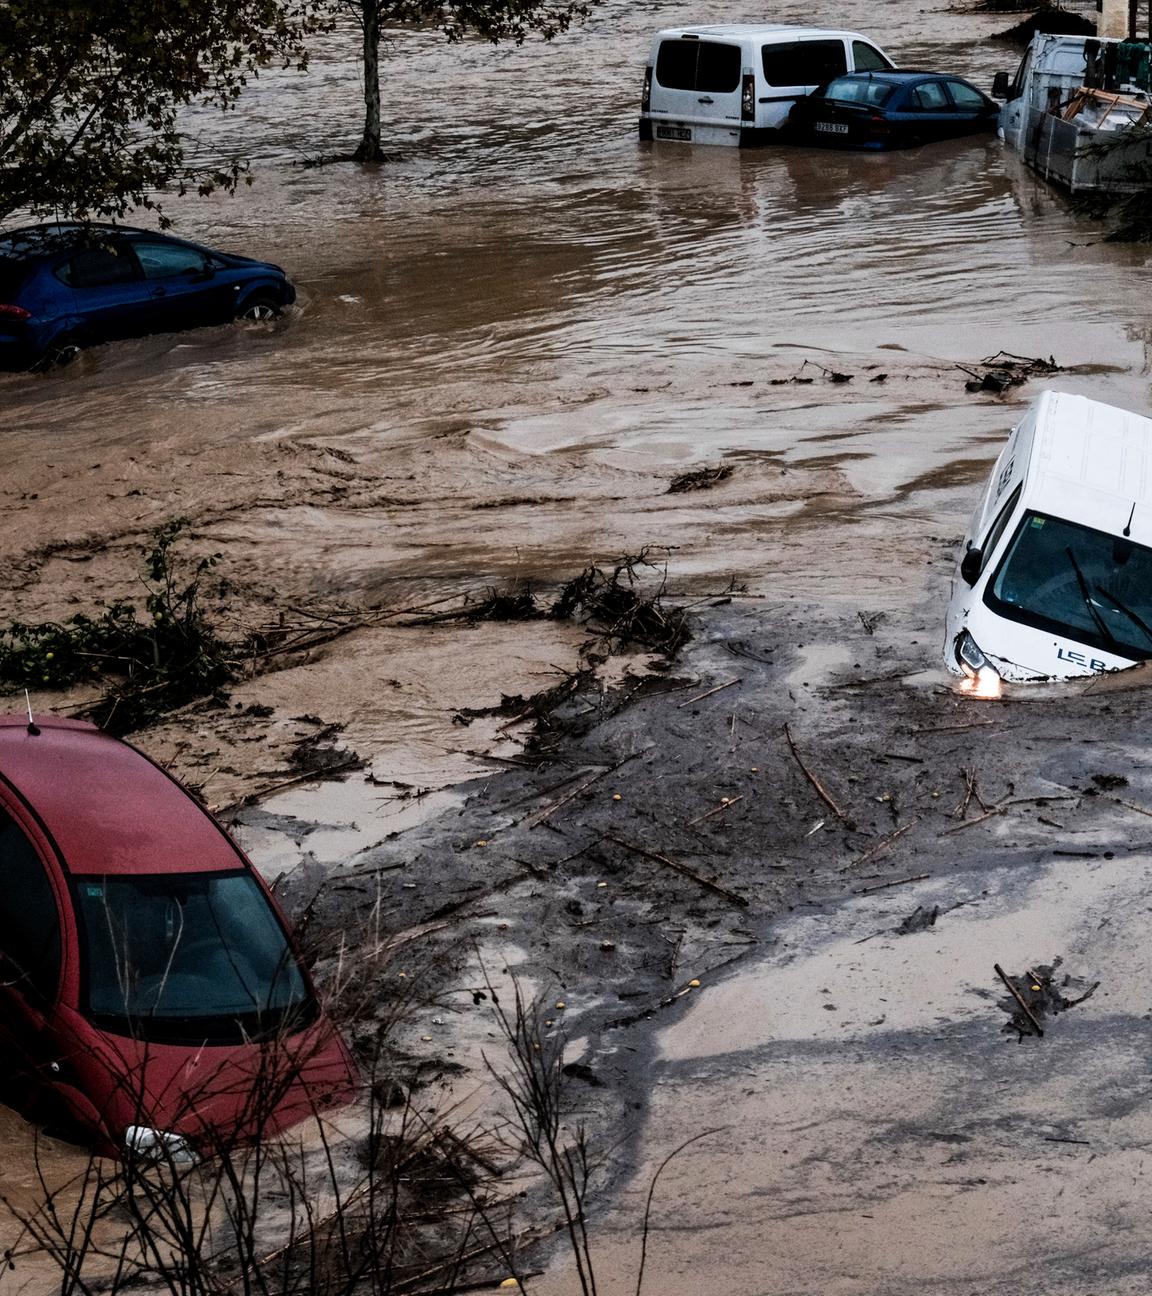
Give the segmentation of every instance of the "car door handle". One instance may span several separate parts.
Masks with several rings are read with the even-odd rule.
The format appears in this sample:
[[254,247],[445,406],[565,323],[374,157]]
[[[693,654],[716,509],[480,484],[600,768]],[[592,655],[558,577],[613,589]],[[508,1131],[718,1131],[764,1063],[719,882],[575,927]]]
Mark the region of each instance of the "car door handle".
[[158,298],[166,297],[166,289],[163,287],[157,287],[151,290],[151,296]]
[[714,103],[713,98],[709,97],[702,97],[698,99],[698,103],[706,105],[710,105]]

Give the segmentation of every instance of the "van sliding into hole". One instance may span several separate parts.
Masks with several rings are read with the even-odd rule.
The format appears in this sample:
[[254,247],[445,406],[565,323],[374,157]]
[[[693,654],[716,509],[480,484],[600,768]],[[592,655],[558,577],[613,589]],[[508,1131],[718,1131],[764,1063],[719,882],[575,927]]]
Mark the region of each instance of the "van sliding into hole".
[[1081,396],[1045,391],[1008,438],[973,517],[953,587],[946,628],[945,661],[949,669],[972,680],[971,689],[984,697],[997,694],[1000,680],[1019,682],[1069,678],[1126,669],[1152,656],[1152,420]]

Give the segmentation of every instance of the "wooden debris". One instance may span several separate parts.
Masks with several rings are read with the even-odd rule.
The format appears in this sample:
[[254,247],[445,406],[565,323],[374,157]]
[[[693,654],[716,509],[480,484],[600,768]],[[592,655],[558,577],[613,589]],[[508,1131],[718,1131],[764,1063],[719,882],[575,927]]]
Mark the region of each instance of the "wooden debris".
[[716,694],[742,682],[742,677],[739,677],[717,686],[697,695],[678,705],[678,709],[682,709]]
[[977,817],[944,830],[938,836],[950,835],[959,832],[983,822],[993,817],[1003,814],[1008,806],[1002,804],[994,806]]
[[695,882],[702,887],[720,896],[739,907],[747,907],[750,903],[748,899],[703,876],[686,865],[659,853],[651,851],[611,834],[605,834],[605,840],[611,841],[627,850],[668,867]]
[[849,823],[848,818],[831,795],[801,757],[792,735],[789,724],[785,721],[784,732],[792,754],[798,765],[820,797],[824,802],[842,822]]
[[980,727],[987,727],[997,723],[993,720],[987,719],[947,725],[916,726],[907,731],[912,734],[928,734],[960,731]]
[[627,763],[650,751],[655,744],[650,744],[611,765],[603,768],[550,805],[528,817],[523,821],[530,830],[547,821],[554,813],[573,800],[602,778],[618,770]]
[[692,827],[728,810],[732,806],[745,799],[745,795],[742,794],[733,798],[724,800],[721,804],[692,820],[688,822],[687,826]]
[[266,785],[244,795],[238,801],[215,807],[209,807],[209,812],[216,818],[223,818],[281,791],[301,784],[322,782],[344,773],[363,768],[365,763],[360,756],[353,754],[347,758],[327,766],[318,767],[278,782]]
[[921,822],[921,817],[915,819],[879,840],[861,854],[840,869],[839,872],[844,873],[872,860],[876,856]]
[[876,891],[927,879],[931,875],[924,873],[886,882],[875,884],[865,887],[859,889],[859,894],[864,894]]
[[1023,1013],[1032,1026],[1037,1037],[1043,1038],[1044,1032],[1043,1028],[1013,982],[1005,973],[1000,965],[996,963],[993,968],[997,974],[1018,1004]]

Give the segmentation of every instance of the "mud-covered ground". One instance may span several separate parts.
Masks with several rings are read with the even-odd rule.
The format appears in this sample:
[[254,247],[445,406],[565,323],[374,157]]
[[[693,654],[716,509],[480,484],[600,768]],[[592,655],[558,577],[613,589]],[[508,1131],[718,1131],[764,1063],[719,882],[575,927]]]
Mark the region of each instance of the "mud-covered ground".
[[[789,604],[765,600],[715,600],[698,614],[698,637],[667,678],[651,681],[625,705],[591,698],[570,710],[576,731],[536,764],[469,785],[463,804],[349,859],[315,916],[338,930],[377,903],[388,931],[431,930],[404,967],[438,989],[410,1026],[413,1055],[451,1058],[456,1038],[485,1034],[488,1004],[475,1002],[475,949],[499,976],[511,970],[540,995],[548,1016],[574,1041],[573,1118],[588,1121],[605,1164],[596,1201],[619,1204],[595,1212],[608,1292],[629,1289],[646,1185],[660,1158],[688,1136],[719,1126],[667,1181],[649,1277],[655,1291],[904,1291],[963,1275],[969,1291],[998,1291],[1008,1271],[1022,1291],[1079,1291],[1087,1277],[1119,1285],[1140,1261],[1141,1207],[1099,1189],[1101,1178],[1138,1172],[1145,1138],[1133,1049],[1140,1053],[1149,969],[1120,914],[1148,909],[1152,798],[1146,759],[1131,744],[1146,708],[1145,690],[1068,688],[976,703],[924,666],[915,638],[932,634],[931,616],[799,620]],[[1067,1000],[1100,982],[1086,1006],[1048,1020],[1048,1038],[1034,1041],[992,968],[1023,978],[1050,964]],[[865,1238],[848,1226],[829,1259],[812,1235],[859,1217],[884,1221]],[[1037,1285],[1015,1271],[1024,1248],[1053,1266]],[[1047,1181],[1061,1177],[1042,1216],[1016,1213]],[[277,816],[246,810],[242,822],[266,832],[293,830]],[[932,1214],[952,1219],[959,1233],[925,1221],[932,1250],[910,1222]],[[539,1290],[569,1292],[563,1260]],[[319,870],[298,869],[299,896],[314,894]],[[950,555],[938,545],[932,562],[944,579]],[[947,1102],[935,1090],[949,1067]]]

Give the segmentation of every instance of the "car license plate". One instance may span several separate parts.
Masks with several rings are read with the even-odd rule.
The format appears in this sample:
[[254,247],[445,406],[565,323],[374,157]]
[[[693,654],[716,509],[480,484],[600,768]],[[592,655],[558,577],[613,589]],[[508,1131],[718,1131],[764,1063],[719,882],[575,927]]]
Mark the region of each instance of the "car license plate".
[[845,134],[849,133],[849,128],[846,124],[819,121],[814,124],[816,131],[830,133],[841,134]]
[[692,132],[690,128],[662,125],[657,125],[655,138],[690,142],[692,138]]

